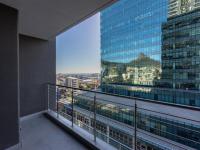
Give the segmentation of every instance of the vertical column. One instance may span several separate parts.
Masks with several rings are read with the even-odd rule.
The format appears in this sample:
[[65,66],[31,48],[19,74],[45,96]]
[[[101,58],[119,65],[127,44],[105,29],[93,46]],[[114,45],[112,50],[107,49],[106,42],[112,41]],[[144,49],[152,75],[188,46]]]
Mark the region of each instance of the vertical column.
[[6,149],[11,146],[15,145],[19,143],[19,98],[20,100],[19,95],[20,91],[19,86],[19,60],[18,37],[18,29],[17,25],[18,19],[18,11],[10,7],[4,5],[0,3],[0,72],[1,70],[0,77],[0,84],[1,82],[0,91],[1,100],[0,107],[0,121],[1,119],[0,128],[0,149]]

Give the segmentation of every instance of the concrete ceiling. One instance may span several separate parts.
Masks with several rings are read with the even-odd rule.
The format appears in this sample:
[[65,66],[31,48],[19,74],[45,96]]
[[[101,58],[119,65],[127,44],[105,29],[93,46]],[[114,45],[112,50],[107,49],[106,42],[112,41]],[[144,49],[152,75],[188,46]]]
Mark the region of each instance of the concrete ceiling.
[[15,8],[19,10],[19,33],[22,34],[47,40],[54,37],[60,33],[66,30],[80,22],[99,11],[115,2],[117,0],[0,0],[0,3],[2,3]]

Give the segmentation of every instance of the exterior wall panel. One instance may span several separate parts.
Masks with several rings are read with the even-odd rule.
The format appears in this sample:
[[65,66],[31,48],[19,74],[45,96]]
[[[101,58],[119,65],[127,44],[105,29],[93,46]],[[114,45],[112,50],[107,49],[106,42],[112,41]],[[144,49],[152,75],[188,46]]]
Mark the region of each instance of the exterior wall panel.
[[24,116],[30,114],[39,112],[45,110],[47,107],[47,93],[46,88],[47,90],[46,84],[47,82],[54,83],[55,83],[56,77],[56,53],[55,40],[46,41],[22,35],[20,35],[19,43],[20,49],[20,96],[21,100],[20,105],[21,116]]

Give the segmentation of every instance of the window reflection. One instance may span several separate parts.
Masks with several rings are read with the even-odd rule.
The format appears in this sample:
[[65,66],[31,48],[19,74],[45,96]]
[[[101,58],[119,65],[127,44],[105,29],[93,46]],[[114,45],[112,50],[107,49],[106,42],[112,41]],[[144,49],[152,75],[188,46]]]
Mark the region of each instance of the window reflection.
[[[101,63],[102,69],[102,91],[131,96],[135,96],[162,101],[166,101],[166,97],[168,97],[167,102],[179,103],[180,104],[200,106],[199,94],[200,86],[200,6],[198,1],[190,0],[173,1],[163,0],[139,0],[133,1],[127,0],[123,0],[101,12],[101,53],[102,59]],[[184,95],[185,92],[191,92],[187,95],[193,95],[194,99],[184,96],[180,99],[177,95]],[[174,90],[177,90],[175,94]]]

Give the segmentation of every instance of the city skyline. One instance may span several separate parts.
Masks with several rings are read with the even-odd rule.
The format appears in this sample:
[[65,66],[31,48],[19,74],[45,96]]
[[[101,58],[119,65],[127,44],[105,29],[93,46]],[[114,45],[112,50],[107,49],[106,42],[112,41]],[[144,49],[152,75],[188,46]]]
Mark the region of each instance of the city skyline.
[[[100,16],[100,28],[101,72],[100,85],[97,91],[114,95],[127,96],[131,98],[129,103],[136,98],[147,100],[159,101],[173,105],[182,105],[199,107],[199,92],[200,87],[199,80],[199,37],[200,39],[199,21],[200,11],[197,6],[197,0],[190,4],[190,0],[175,0],[177,1],[160,0],[154,1],[138,0],[134,1],[128,0],[122,0],[101,11]],[[137,112],[133,114],[131,107],[125,108],[114,105],[109,106],[101,101],[108,99],[102,95],[94,95],[102,100],[97,101],[97,113],[106,117],[131,126],[137,126],[137,128],[158,136],[189,147],[199,149],[199,133],[194,132],[190,133],[194,126],[194,123],[189,124],[185,121],[181,121],[173,118],[173,128],[171,125],[171,119],[166,117],[161,114],[151,114],[148,106],[148,113],[141,109]],[[133,148],[133,139],[132,135],[122,129],[125,126],[117,127],[113,124],[109,125],[103,123],[105,122],[99,119],[97,122],[101,132],[118,141],[123,143],[129,149]],[[94,103],[91,99],[94,94],[90,92],[81,92],[72,98],[76,99],[74,105],[86,111],[91,111]],[[158,144],[141,139],[137,140],[137,149],[163,149],[162,144]],[[93,127],[92,119],[84,115],[84,112],[77,110],[76,118],[82,118],[79,120]],[[61,102],[59,107],[66,113],[72,114],[70,108],[65,107],[70,101],[65,103]],[[60,99],[69,96],[61,89],[59,95],[63,95]],[[115,102],[120,103],[119,99],[113,97],[108,100]],[[118,145],[114,144],[109,139],[107,142],[118,149]],[[170,111],[179,112],[178,109],[169,108],[165,111]],[[68,81],[66,77],[61,75],[61,81]],[[161,112],[167,106],[160,106]],[[133,116],[137,117],[137,124],[134,124],[135,119]],[[187,129],[182,128],[187,124]],[[134,109],[137,110],[137,105]]]
[[100,14],[98,13],[84,21],[56,37],[56,73],[100,73]]

